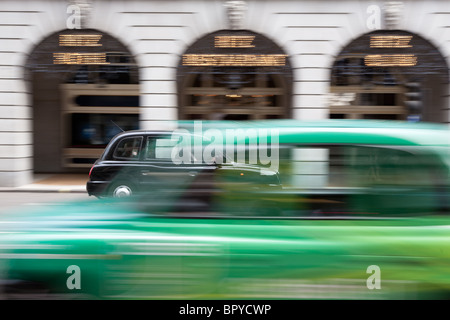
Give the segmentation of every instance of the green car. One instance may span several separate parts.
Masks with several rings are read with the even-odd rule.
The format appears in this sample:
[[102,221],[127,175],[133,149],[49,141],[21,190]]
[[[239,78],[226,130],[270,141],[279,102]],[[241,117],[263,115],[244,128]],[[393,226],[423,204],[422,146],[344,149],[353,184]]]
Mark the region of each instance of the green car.
[[184,181],[173,188],[154,189],[137,198],[113,199],[68,204],[39,211],[3,215],[0,221],[0,280],[2,298],[151,299],[448,299],[450,294],[450,129],[443,125],[369,121],[342,121],[302,122],[293,120],[252,122],[203,122],[200,129],[197,123],[182,122],[179,127],[191,133],[201,129],[201,136],[215,136],[207,146],[209,155],[219,150],[225,136],[240,130],[227,144],[237,146],[227,154],[248,159],[260,166],[279,171],[282,187],[272,188],[240,181],[235,171],[231,180],[225,171],[215,178],[219,192],[213,192],[208,210],[201,210],[189,204],[189,185]]

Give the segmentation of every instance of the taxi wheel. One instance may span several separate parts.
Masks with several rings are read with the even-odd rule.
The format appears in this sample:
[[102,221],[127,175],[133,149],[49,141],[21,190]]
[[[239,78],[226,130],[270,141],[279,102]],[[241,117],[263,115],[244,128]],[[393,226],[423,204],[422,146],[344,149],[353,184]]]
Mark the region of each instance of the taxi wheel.
[[123,182],[117,182],[112,185],[111,186],[109,190],[110,190],[110,195],[115,198],[123,198],[133,196],[136,190],[135,185],[129,182],[121,181]]

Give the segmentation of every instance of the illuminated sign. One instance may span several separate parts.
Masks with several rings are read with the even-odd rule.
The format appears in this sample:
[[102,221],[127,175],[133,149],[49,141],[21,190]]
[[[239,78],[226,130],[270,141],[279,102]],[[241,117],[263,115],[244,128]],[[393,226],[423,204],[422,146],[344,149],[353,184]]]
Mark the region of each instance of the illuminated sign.
[[[375,67],[408,67],[417,65],[417,56],[413,54],[372,54],[370,55],[366,55],[364,59],[366,66]],[[409,35],[382,35],[378,36],[370,36],[370,48],[378,49],[379,48],[383,49],[390,48],[388,49],[407,48],[411,48],[413,47],[410,43],[413,37]]]
[[81,64],[93,65],[104,64],[110,64],[106,60],[106,53],[53,53],[53,63],[56,64],[76,64],[74,65]]
[[77,35],[73,34],[65,34],[63,35],[59,35],[59,46],[101,46],[103,45],[99,43],[100,39],[101,41],[102,35],[98,35],[82,34]]
[[[285,67],[288,63],[287,59],[288,55],[284,54],[280,49],[263,37],[259,38],[257,35],[245,34],[220,33],[203,38],[197,44],[202,51],[199,53],[189,51],[182,55],[181,66],[207,67]],[[261,45],[261,51],[257,50]],[[205,50],[210,49],[210,51]]]
[[[72,52],[54,52],[53,55],[53,64],[57,64],[80,65],[97,65],[110,64],[107,60],[106,53]],[[98,42],[102,39],[102,35],[96,34],[63,34],[59,36],[59,46],[64,47],[98,47],[103,45]]]
[[252,43],[255,37],[256,36],[216,36],[214,40],[214,46],[217,48],[252,48],[256,46],[252,44]]
[[413,46],[409,44],[412,38],[412,36],[371,36],[370,39],[370,47],[373,48],[410,48]]
[[228,55],[222,54],[184,54],[182,62],[184,66],[285,66],[286,60],[287,55],[281,54],[232,54]]
[[365,66],[378,67],[401,66],[415,66],[417,63],[417,57],[413,54],[385,54],[381,55],[365,55]]

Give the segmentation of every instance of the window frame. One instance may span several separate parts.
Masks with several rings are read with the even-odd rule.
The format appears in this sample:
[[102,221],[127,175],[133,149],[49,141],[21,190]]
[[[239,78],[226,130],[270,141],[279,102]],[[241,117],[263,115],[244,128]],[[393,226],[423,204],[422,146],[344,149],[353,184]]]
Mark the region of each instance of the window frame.
[[[124,137],[117,142],[112,151],[110,156],[111,160],[126,161],[140,161],[142,156],[142,146],[143,138],[145,138],[141,135],[137,136],[130,136]],[[116,153],[121,143],[127,140],[133,140],[139,139],[138,153],[137,157],[134,158],[130,157],[125,157],[117,156]]]

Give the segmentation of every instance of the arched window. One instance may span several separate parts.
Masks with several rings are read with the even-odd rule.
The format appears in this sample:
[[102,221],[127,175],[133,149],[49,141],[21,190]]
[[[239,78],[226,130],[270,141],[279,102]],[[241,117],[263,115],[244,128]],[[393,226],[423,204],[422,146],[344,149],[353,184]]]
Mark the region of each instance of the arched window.
[[337,57],[332,67],[331,75],[330,102],[330,118],[371,119],[383,119],[440,122],[446,121],[442,112],[447,103],[446,90],[448,83],[448,69],[445,60],[438,50],[426,40],[418,35],[409,32],[397,30],[379,30],[364,35],[353,41],[343,49]]
[[32,90],[33,120],[34,172],[62,172],[87,169],[100,155],[106,145],[113,136],[121,131],[119,127],[125,130],[137,129],[139,125],[139,88],[138,67],[134,58],[126,47],[115,38],[105,33],[90,29],[74,29],[54,33],[38,44],[30,55],[26,65],[27,76]]
[[179,119],[219,119],[242,120],[287,118],[291,117],[291,97],[292,73],[288,57],[281,48],[265,36],[246,30],[222,30],[204,36],[189,47],[183,55],[178,68],[177,80],[179,97]]

